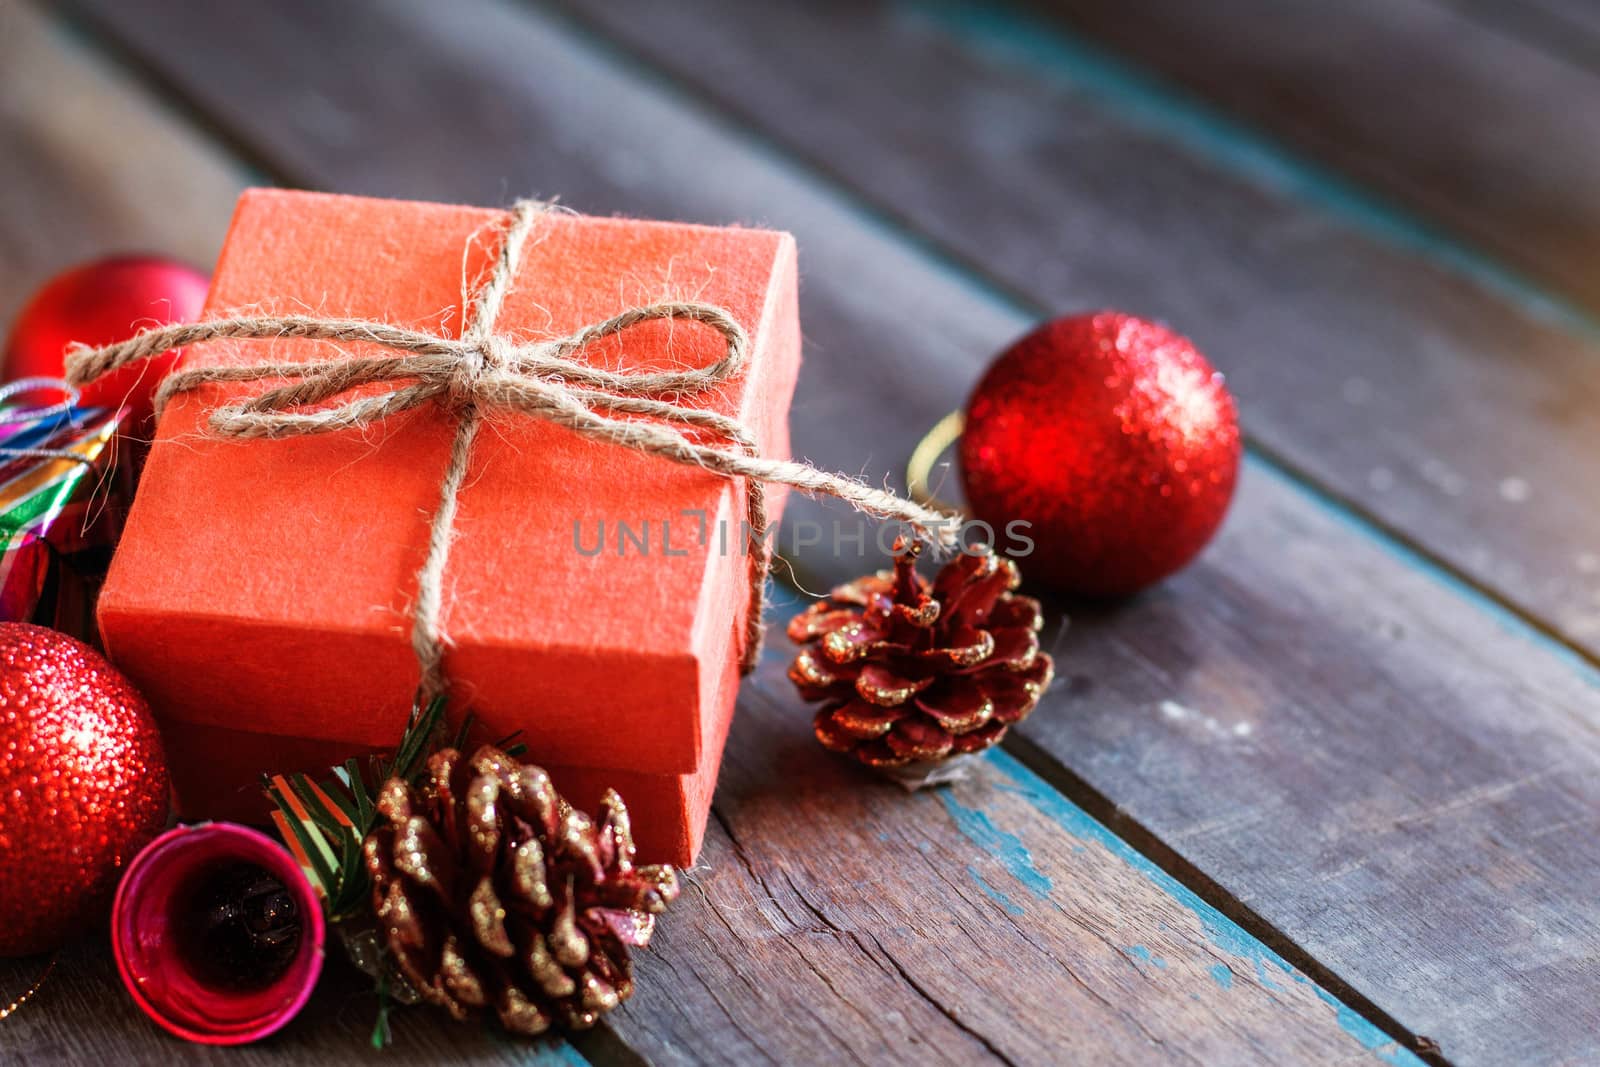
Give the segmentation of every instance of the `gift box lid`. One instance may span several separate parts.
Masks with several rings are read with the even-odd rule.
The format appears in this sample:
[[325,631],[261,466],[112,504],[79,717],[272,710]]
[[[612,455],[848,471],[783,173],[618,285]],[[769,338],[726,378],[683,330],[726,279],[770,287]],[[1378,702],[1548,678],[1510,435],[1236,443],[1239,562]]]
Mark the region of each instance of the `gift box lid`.
[[[413,596],[456,422],[432,403],[361,430],[278,439],[222,439],[207,429],[208,414],[226,400],[258,395],[273,382],[213,384],[175,397],[165,413],[100,604],[100,625],[112,657],[142,686],[163,719],[366,746],[393,744],[409,711],[419,674],[409,644]],[[727,660],[740,654],[749,574],[742,546],[744,483],[577,435],[524,413],[493,411],[476,440],[444,581],[445,665],[457,695],[495,736],[520,731],[532,758],[567,765],[685,774],[727,727],[732,700],[718,694]],[[693,404],[737,418],[768,456],[788,456],[786,417],[799,362],[794,241],[785,233],[550,213],[538,220],[495,331],[518,341],[566,334],[644,302],[687,298],[722,306],[750,333],[749,365],[741,375],[692,398]],[[490,265],[504,213],[485,209],[258,189],[242,196],[212,283],[206,315],[299,313],[374,319],[454,337],[461,333],[463,300]],[[573,357],[617,371],[708,366],[723,353],[722,337],[698,323],[651,322]],[[198,344],[185,354],[185,367],[305,361],[375,354],[369,345],[288,338]]]

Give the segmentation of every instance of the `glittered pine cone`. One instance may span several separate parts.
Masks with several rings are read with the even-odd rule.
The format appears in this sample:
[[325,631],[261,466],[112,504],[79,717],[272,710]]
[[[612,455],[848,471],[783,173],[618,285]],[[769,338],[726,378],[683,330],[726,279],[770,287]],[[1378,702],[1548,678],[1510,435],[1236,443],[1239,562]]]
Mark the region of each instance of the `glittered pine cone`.
[[1052,679],[1053,661],[1038,648],[1042,617],[1038,601],[1015,593],[1021,577],[1013,561],[990,553],[960,555],[942,568],[931,585],[915,572],[920,546],[898,544],[894,570],[845,584],[789,622],[789,639],[804,646],[788,673],[806,700],[825,702],[815,718],[815,734],[823,746],[880,769],[930,763],[989,748],[1032,710]]
[[648,944],[656,916],[678,895],[678,882],[671,866],[635,866],[628,816],[620,796],[608,790],[595,820],[573,809],[556,793],[546,772],[486,745],[468,761],[451,748],[430,757],[424,784],[415,789],[397,777],[383,784],[377,803],[378,821],[362,848],[381,937],[395,965],[421,996],[462,1020],[491,1010],[509,1031],[533,1036],[553,1026],[586,1029],[633,992],[628,947]]

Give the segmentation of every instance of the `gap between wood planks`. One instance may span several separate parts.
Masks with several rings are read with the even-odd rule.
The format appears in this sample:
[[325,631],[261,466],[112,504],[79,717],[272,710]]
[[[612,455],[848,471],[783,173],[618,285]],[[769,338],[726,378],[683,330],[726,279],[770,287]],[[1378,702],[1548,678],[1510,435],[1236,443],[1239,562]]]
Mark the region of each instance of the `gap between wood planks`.
[[[1210,116],[1202,104],[1163,98],[1162,104],[1207,118],[1193,120],[1194,128],[1227,127],[1227,135],[1250,140],[1256,157],[1273,157],[1269,166],[1315,176],[1296,182],[1296,197],[1343,217],[1353,218],[1366,234],[1425,258],[1530,312],[1571,332],[1600,342],[1600,319],[1487,254],[1439,231],[1411,221],[1404,211],[1236,123]],[[966,279],[973,288],[1028,317],[1042,320],[1054,312],[979,261],[917,230],[915,221],[858,191],[850,177],[826,160],[775,138],[764,127],[728,107],[724,100],[666,69],[648,55],[605,34],[568,10],[560,0],[511,0],[557,23],[599,53],[623,62],[631,71],[714,115],[762,151],[822,178],[834,195],[920,253]],[[1321,506],[1347,520],[1372,539],[1484,609],[1515,620],[1518,627],[1592,668],[1600,669],[1600,647],[1592,650],[1515,598],[1455,563],[1354,498],[1329,486],[1249,430],[1246,423],[1244,437],[1247,456],[1282,477]],[[1113,57],[1095,53],[1091,57],[1102,79],[1135,85],[1139,94],[1156,98],[1168,92]],[[1192,147],[1193,139],[1165,127],[1161,131]],[[1074,48],[1089,55],[1087,45]],[[1202,140],[1216,135],[1202,131]]]
[[[1033,742],[1013,733],[1003,746],[1028,767],[1207,902],[1304,971],[1428,1062],[1446,1063],[1432,1039],[1412,1033],[1188,861],[1087,782]],[[559,8],[532,0],[517,0],[559,24],[601,54],[610,55],[671,94],[688,98],[769,154],[825,178],[833,193],[925,256],[943,264],[997,300],[1037,319],[1050,311],[981,265],[915,230],[913,222],[857,192],[849,180],[826,162],[777,140],[763,128],[728,108],[724,101],[673,74],[647,56],[603,34]],[[1253,437],[1246,443],[1250,456],[1416,569],[1422,570],[1468,601],[1588,667],[1600,667],[1600,656],[1572,642],[1548,623],[1342,494],[1335,493]],[[1357,206],[1356,215],[1378,215],[1391,242],[1426,256],[1490,289],[1588,336],[1600,338],[1600,325],[1592,316],[1485,255],[1432,229],[1399,222],[1404,214],[1353,186],[1338,182],[1339,195]],[[802,588],[816,588],[791,561],[793,576]],[[1293,164],[1314,171],[1310,163]]]
[[[1082,795],[1092,802],[1097,803],[1101,806],[1103,810],[1111,810],[1114,814],[1115,810],[1104,799],[1096,794],[1092,794],[1092,791],[1082,792]],[[1015,299],[1008,298],[1011,303],[1015,306],[1026,308],[1030,314],[1036,314],[1038,309],[1033,305],[1029,303],[1015,300]],[[1203,891],[1201,894],[1204,897],[1215,906],[1226,913],[1230,912],[1227,906],[1227,900],[1225,899],[1220,903],[1206,895]],[[1076,781],[1075,776],[1072,776],[1052,760],[1053,761],[1049,761],[1052,768],[1056,772],[1061,776],[1065,776],[1071,780]],[[919,240],[913,235],[908,237],[909,241],[917,244],[921,247],[928,249],[929,254],[936,254],[923,241]],[[1294,472],[1287,470],[1286,474],[1299,485],[1305,487],[1304,480],[1294,476]],[[1126,824],[1118,829],[1123,832],[1123,837],[1132,839],[1127,831],[1129,827]],[[1149,849],[1135,840],[1134,843],[1143,851],[1149,854]],[[1328,502],[1328,498],[1316,493],[1314,487],[1311,491],[1326,503]],[[904,234],[906,229],[902,226],[896,226],[895,228],[897,232]],[[269,166],[261,168],[270,174],[273,169]],[[153,79],[147,75],[145,81],[158,81],[161,79]],[[1140,833],[1143,833],[1142,829],[1133,825],[1133,829]],[[1369,528],[1373,525],[1368,519],[1366,523]],[[1186,884],[1189,884],[1188,880],[1180,876],[1180,880],[1184,880]],[[1438,569],[1448,572],[1448,568],[1441,567]],[[1179,872],[1172,871],[1170,867],[1168,872],[1176,874]],[[965,272],[970,276],[972,272],[970,270]],[[1189,872],[1194,875],[1198,875],[1198,872]],[[1191,888],[1196,888],[1199,892],[1199,887],[1191,886]],[[1162,867],[1167,867],[1167,864],[1162,863]],[[1078,781],[1078,786],[1081,787],[1082,783]],[[1211,889],[1214,891],[1216,887],[1212,886]],[[1393,1034],[1391,1031],[1391,1036],[1400,1036]],[[1250,914],[1246,909],[1245,914]],[[1153,837],[1149,841],[1154,842]],[[186,108],[186,110],[193,110],[190,108]],[[1121,820],[1125,823],[1126,823],[1126,820]],[[1236,905],[1238,902],[1232,902]],[[1378,540],[1382,540],[1381,538],[1377,538]],[[1385,1029],[1389,1029],[1386,1026]],[[1357,515],[1360,517],[1358,512]]]
[[[510,0],[554,20],[597,52],[624,61],[632,71],[697,104],[770,156],[785,159],[822,179],[830,192],[928,259],[965,278],[972,287],[1029,318],[1043,319],[1053,312],[975,260],[920,233],[912,222],[858,193],[848,179],[827,163],[774,139],[765,130],[728,109],[721,100],[665,70],[648,57],[603,34],[564,10],[536,0]],[[1458,593],[1499,615],[1513,617],[1522,628],[1600,671],[1600,650],[1591,651],[1486,581],[1462,569],[1356,500],[1315,480],[1310,473],[1246,430],[1246,455],[1285,479],[1322,507],[1345,518],[1373,540],[1430,573]],[[212,115],[166,73],[65,5],[47,0],[29,0],[47,5],[58,22],[158,93],[162,100],[221,146],[265,184],[312,187],[284,172],[265,154]],[[1447,249],[1446,255],[1430,257],[1522,305],[1559,319],[1566,326],[1600,340],[1600,320],[1460,243],[1428,230],[1416,230],[1412,238],[1397,243],[1427,256],[1429,247]],[[1351,192],[1390,219],[1401,215],[1368,194]],[[1319,168],[1304,162],[1295,164],[1311,171]]]
[[1249,119],[1235,118],[1207,100],[1163,78],[1159,69],[1148,69],[1064,27],[1029,15],[961,2],[948,8],[951,24],[989,30],[1002,40],[991,48],[1014,50],[1042,68],[1058,66],[1065,58],[1073,63],[1074,79],[1107,96],[1122,98],[1121,112],[1131,123],[1148,127],[1235,172],[1289,190],[1293,197],[1348,221],[1369,236],[1437,264],[1524,309],[1536,317],[1592,339],[1600,339],[1600,322],[1594,312],[1450,227],[1427,221],[1366,181],[1312,158]]
[[[787,699],[787,686],[785,685],[779,685],[778,687],[786,696],[784,699]],[[757,878],[760,878],[760,875],[757,875]]]
[[[1450,1064],[1432,1038],[1414,1033],[1246,904],[1223,887],[1105,795],[1031,739],[1012,730],[999,746],[1034,774],[1171,877],[1389,1036],[1427,1063],[1442,1066]],[[790,588],[807,596],[802,572],[788,560],[791,581]]]
[[[1296,25],[1297,10],[1247,3],[1182,21],[1202,8],[1152,0],[1128,6],[1094,0],[1023,0],[1028,10],[1007,11],[968,2],[938,6],[915,0],[911,6],[937,12],[954,30],[966,27],[992,39],[977,49],[1013,54],[1045,71],[1071,63],[1074,81],[1119,100],[1128,121],[1145,125],[1240,173],[1289,190],[1299,199],[1346,219],[1368,234],[1472,280],[1538,318],[1590,340],[1600,339],[1596,306],[1538,259],[1523,265],[1523,249],[1501,230],[1529,223],[1513,212],[1483,233],[1473,226],[1494,212],[1494,201],[1459,204],[1420,185],[1404,163],[1388,169],[1374,166],[1397,146],[1364,142],[1361,131],[1346,131],[1345,143],[1306,135],[1318,129],[1315,118],[1298,126],[1286,104],[1309,92],[1307,84],[1266,81],[1261,71],[1244,71],[1237,85],[1251,88],[1248,107],[1221,75],[1231,65],[1228,50],[1260,45],[1229,28],[1266,9],[1279,19],[1266,27],[1279,34]],[[1551,35],[1558,16],[1539,7],[1561,6],[1560,1],[1510,7],[1485,0],[1409,0],[1388,10],[1432,11],[1450,22],[1372,26],[1371,10],[1330,8],[1326,22],[1305,27],[1313,34],[1330,26],[1359,26],[1368,33],[1355,39],[1364,44],[1389,43],[1382,33],[1390,29],[1397,56],[1426,48],[1425,29],[1442,38],[1479,28],[1506,41],[1521,35],[1537,45],[1540,32]],[[1490,190],[1506,178],[1492,169],[1496,160],[1478,162]],[[1350,71],[1312,69],[1302,75],[1332,80]],[[1582,38],[1586,31],[1574,22],[1568,35]],[[1374,165],[1354,159],[1363,149]],[[1178,56],[1193,60],[1195,70],[1184,67]],[[1468,161],[1451,158],[1458,170]],[[1462,88],[1450,82],[1440,92]],[[1439,73],[1426,67],[1420,77]]]
[[1298,969],[1428,1064],[1447,1067],[1449,1062],[1432,1038],[1412,1032],[1244,903],[1220,885],[1029,738],[1012,731],[1000,744],[1008,753],[1172,877]]

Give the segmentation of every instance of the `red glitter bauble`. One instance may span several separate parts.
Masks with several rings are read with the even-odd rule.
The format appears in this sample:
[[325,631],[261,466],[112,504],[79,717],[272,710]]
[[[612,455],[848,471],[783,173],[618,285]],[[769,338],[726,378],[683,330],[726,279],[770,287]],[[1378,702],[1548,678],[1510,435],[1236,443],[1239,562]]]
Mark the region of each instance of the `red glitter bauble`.
[[994,528],[1001,549],[1017,542],[1006,535],[1006,524],[1023,519],[1035,547],[1021,562],[1027,576],[1068,594],[1111,597],[1137,591],[1176,571],[1195,556],[1218,528],[1234,491],[1242,446],[1234,403],[1220,376],[1188,340],[1160,325],[1124,313],[1104,312],[1052,320],[1014,344],[990,367],[969,401],[959,457],[966,496],[974,515]]
[[[40,288],[18,315],[6,343],[3,373],[6,382],[29,377],[62,377],[66,346],[73,341],[97,346],[123,340],[142,328],[195,320],[201,313],[209,284],[207,275],[184,263],[156,256],[123,256],[86,263],[57,275]],[[145,428],[151,417],[153,392],[180,354],[175,351],[128,366],[83,388],[84,403],[105,407],[130,406],[130,427]]]
[[101,655],[72,637],[44,628],[20,623],[0,623],[0,957],[28,955],[57,948],[105,916],[122,866],[165,826],[169,805],[169,778],[160,736],[143,697]]

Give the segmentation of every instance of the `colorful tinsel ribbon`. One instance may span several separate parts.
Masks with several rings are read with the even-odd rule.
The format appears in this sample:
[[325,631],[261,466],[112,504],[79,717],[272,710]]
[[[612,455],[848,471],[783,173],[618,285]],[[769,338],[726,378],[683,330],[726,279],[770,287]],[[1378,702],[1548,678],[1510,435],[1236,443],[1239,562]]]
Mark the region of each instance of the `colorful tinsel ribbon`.
[[[122,412],[78,405],[78,392],[56,379],[28,379],[0,386],[0,621],[33,621],[40,612],[40,602],[51,582],[53,566],[98,548],[110,548],[120,529],[124,499],[112,460]],[[60,599],[58,610],[45,620],[79,636],[88,636],[91,604],[83,586],[93,584],[95,567],[75,569],[57,566],[56,586]],[[43,393],[56,393],[60,399],[44,405],[20,402]]]

